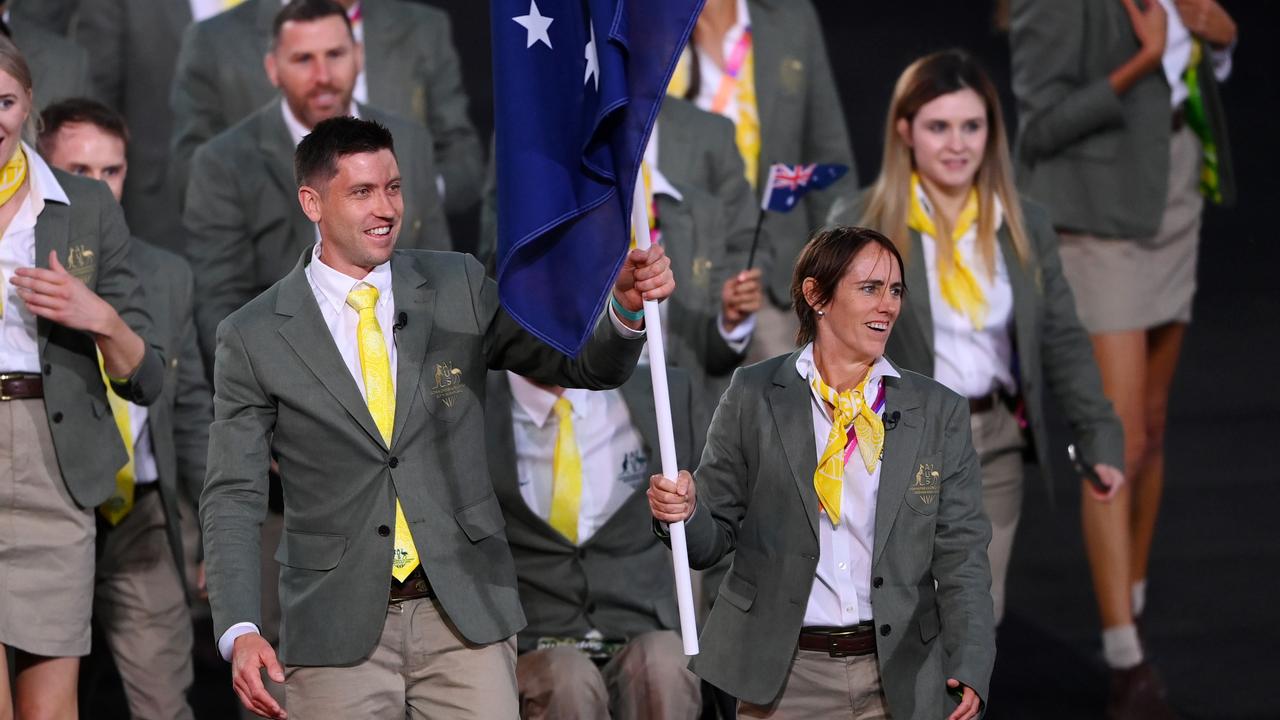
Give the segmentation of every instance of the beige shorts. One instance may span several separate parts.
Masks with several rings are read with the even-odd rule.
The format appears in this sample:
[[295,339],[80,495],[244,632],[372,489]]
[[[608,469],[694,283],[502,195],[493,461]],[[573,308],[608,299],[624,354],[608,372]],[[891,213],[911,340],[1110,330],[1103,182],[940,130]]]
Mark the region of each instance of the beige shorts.
[[95,526],[93,510],[79,507],[71,497],[60,472],[42,399],[0,401],[0,644],[44,657],[70,657],[87,655],[90,649],[90,619],[93,595]]

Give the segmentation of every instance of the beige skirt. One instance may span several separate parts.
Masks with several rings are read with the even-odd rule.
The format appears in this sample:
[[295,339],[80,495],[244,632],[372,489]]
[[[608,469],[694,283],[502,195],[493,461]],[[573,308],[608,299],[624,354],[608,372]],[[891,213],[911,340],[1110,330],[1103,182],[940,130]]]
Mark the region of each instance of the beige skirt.
[[1199,139],[1186,127],[1172,135],[1170,146],[1170,173],[1166,208],[1156,235],[1149,238],[1109,238],[1062,233],[1060,251],[1065,275],[1073,291],[1080,320],[1086,329],[1093,334],[1147,329],[1174,322],[1185,323],[1190,321],[1196,282],[1196,270],[1203,199],[1199,191],[1201,152]]
[[79,507],[72,499],[61,476],[42,399],[0,401],[0,644],[44,657],[70,657],[87,655],[90,649],[90,618],[93,592],[95,525],[93,510]]

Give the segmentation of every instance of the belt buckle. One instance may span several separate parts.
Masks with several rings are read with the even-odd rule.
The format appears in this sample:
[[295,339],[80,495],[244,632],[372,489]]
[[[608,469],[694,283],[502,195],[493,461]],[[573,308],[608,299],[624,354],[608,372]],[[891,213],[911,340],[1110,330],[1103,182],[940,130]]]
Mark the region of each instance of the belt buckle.
[[854,652],[846,650],[842,650],[837,647],[837,642],[841,639],[854,637],[865,632],[865,629],[861,629],[855,628],[830,632],[826,634],[827,638],[828,652],[829,656],[837,658],[853,656]]
[[4,384],[5,382],[23,377],[24,373],[0,373],[0,401],[8,401],[15,398],[4,391]]

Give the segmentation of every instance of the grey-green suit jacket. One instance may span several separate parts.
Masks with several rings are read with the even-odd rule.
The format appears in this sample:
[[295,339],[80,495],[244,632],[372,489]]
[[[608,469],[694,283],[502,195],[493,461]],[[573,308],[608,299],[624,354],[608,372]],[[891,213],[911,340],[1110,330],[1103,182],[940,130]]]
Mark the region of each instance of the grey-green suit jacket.
[[[1014,377],[1018,379],[1038,463],[1046,483],[1051,483],[1052,456],[1044,408],[1044,393],[1047,385],[1070,424],[1084,458],[1123,469],[1123,430],[1109,400],[1105,397],[1089,337],[1077,318],[1073,294],[1062,272],[1057,235],[1044,208],[1028,200],[1021,203],[1033,255],[1024,264],[1019,262],[1006,224],[997,233],[998,248],[1007,267],[1013,298],[1013,323],[1009,330],[1015,351]],[[911,229],[905,282],[909,290],[901,312],[889,339],[886,354],[903,367],[932,378],[935,366],[934,337],[929,287],[920,234]],[[832,225],[860,225],[866,194],[851,200],[843,198],[832,208]]]
[[98,98],[124,115],[130,131],[127,157],[129,168],[122,201],[132,231],[167,249],[181,252],[181,198],[167,176],[172,117],[168,99],[183,30],[193,21],[189,2],[168,0],[95,0],[83,3],[76,19],[75,38],[88,50],[93,86]]
[[193,316],[193,279],[189,264],[179,256],[135,238],[132,242],[130,260],[141,278],[141,302],[153,320],[153,333],[149,340],[164,350],[167,359],[160,398],[148,408],[148,424],[163,506],[167,520],[166,530],[180,575],[186,573],[178,511],[182,497],[198,502],[205,478],[209,425],[212,420],[212,397],[199,351]]
[[[127,456],[107,400],[94,341],[89,334],[41,319],[37,319],[38,346],[44,382],[44,401],[59,468],[73,500],[88,509],[104,502],[115,490],[114,471],[126,464]],[[48,268],[49,251],[55,251],[63,266],[116,309],[124,321],[146,341],[152,337],[152,321],[140,299],[138,272],[131,259],[130,238],[120,207],[103,183],[52,170],[71,203],[67,205],[48,200],[35,228],[35,258],[37,267]],[[166,358],[165,350],[150,342],[139,366],[126,382],[113,384],[114,391],[125,399],[145,407],[161,396]]]
[[70,26],[73,15],[81,3],[77,0],[11,0],[7,4],[10,8],[11,17],[37,24],[52,32],[62,35],[66,34]]
[[292,272],[220,325],[215,373],[215,420],[211,427],[208,474],[201,510],[216,638],[237,621],[260,622],[260,525],[267,510],[269,460],[276,457],[284,490],[284,533],[275,558],[281,563],[282,661],[292,665],[344,665],[368,656],[380,636],[386,611],[393,549],[394,501],[399,497],[429,577],[445,613],[467,640],[481,645],[512,636],[525,624],[501,510],[487,470],[484,409],[487,370],[507,368],[547,383],[597,389],[622,384],[633,370],[643,341],[623,339],[604,316],[578,358],[570,360],[523,331],[499,306],[496,286],[473,258],[456,253],[397,250],[391,261],[395,310],[405,315],[396,334],[397,366],[394,435],[385,445],[357,385],[330,336],[305,275],[308,248]]
[[88,54],[79,44],[40,25],[29,20],[19,13],[11,16],[9,26],[14,44],[22,53],[31,71],[36,110],[42,110],[51,103],[63,99],[91,95]]
[[[669,552],[650,530],[652,521],[647,500],[648,477],[661,472],[657,424],[650,373],[642,367],[620,389],[635,429],[642,435],[649,464],[633,494],[596,533],[580,545],[573,544],[530,509],[521,495],[513,430],[510,383],[505,373],[490,372],[486,411],[488,457],[494,461],[491,472],[496,494],[501,505],[518,578],[520,599],[529,625],[517,635],[520,652],[534,650],[539,637],[583,637],[593,628],[608,638],[631,638],[648,631],[680,628]],[[678,466],[690,467],[696,457],[689,376],[677,368],[669,368],[668,375]]]
[[771,164],[830,163],[849,165],[850,173],[832,188],[807,195],[789,214],[767,213],[764,223],[764,235],[760,242],[770,250],[762,260],[769,296],[777,307],[790,308],[790,283],[794,262],[812,231],[823,225],[836,196],[857,187],[856,170],[843,113],[817,15],[809,0],[748,0],[755,54],[755,80],[761,127],[761,153],[756,189],[762,190]]
[[[1019,131],[1015,147],[1020,185],[1024,192],[1049,208],[1056,227],[1071,231],[1115,238],[1143,238],[1155,235],[1165,208],[1168,178],[1171,123],[1171,91],[1161,68],[1143,77],[1123,96],[1115,95],[1107,76],[1140,48],[1122,2],[1110,0],[1012,0],[1011,13],[1012,86],[1018,101]],[[1223,146],[1218,149],[1226,199],[1235,194],[1229,151],[1226,146],[1225,123],[1207,53],[1200,75],[1205,85],[1210,122],[1220,129]]]
[[[982,512],[980,467],[970,440],[968,411],[963,399],[928,378],[904,370],[901,378],[886,378],[885,417],[899,414],[897,424],[886,429],[875,519],[871,591],[881,679],[893,718],[942,718],[957,705],[944,686],[951,676],[975,690],[985,702],[996,653],[987,553],[991,527]],[[737,551],[701,635],[702,652],[690,662],[695,673],[735,697],[757,704],[770,703],[784,687],[819,559],[819,504],[813,481],[817,461],[809,386],[795,369],[798,351],[737,370],[717,410],[696,476],[697,506],[686,527],[690,564],[696,568],[710,567],[731,551]]]
[[[254,114],[214,138],[196,153],[184,214],[184,249],[196,277],[196,322],[206,366],[212,368],[215,330],[222,319],[285,275],[295,263],[299,251],[316,243],[316,227],[301,211],[293,172],[294,144],[283,118],[280,100],[271,100]],[[435,184],[436,171],[426,131],[419,125],[366,106],[358,106],[362,117],[379,122],[391,130],[396,140],[406,209],[397,246],[404,248],[451,249],[450,236]]]
[[[428,130],[440,176],[444,179],[446,211],[452,213],[468,209],[478,201],[483,177],[483,151],[471,121],[447,14],[435,7],[398,0],[366,0],[362,3],[365,68],[368,86],[368,104],[422,123]],[[190,26],[184,34],[172,90],[173,127],[171,173],[180,188],[186,185],[189,162],[200,145],[253,112],[278,94],[266,77],[263,62],[270,41],[272,20],[281,7],[279,0],[247,0],[233,9]]]

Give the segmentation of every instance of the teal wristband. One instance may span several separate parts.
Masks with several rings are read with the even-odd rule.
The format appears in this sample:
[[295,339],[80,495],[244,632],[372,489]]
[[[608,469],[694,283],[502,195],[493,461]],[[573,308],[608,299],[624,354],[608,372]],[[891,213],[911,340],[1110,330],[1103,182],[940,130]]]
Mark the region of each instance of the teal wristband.
[[616,297],[611,294],[611,304],[615,312],[624,319],[635,322],[643,320],[644,316],[643,310],[636,312],[630,311],[623,307]]

